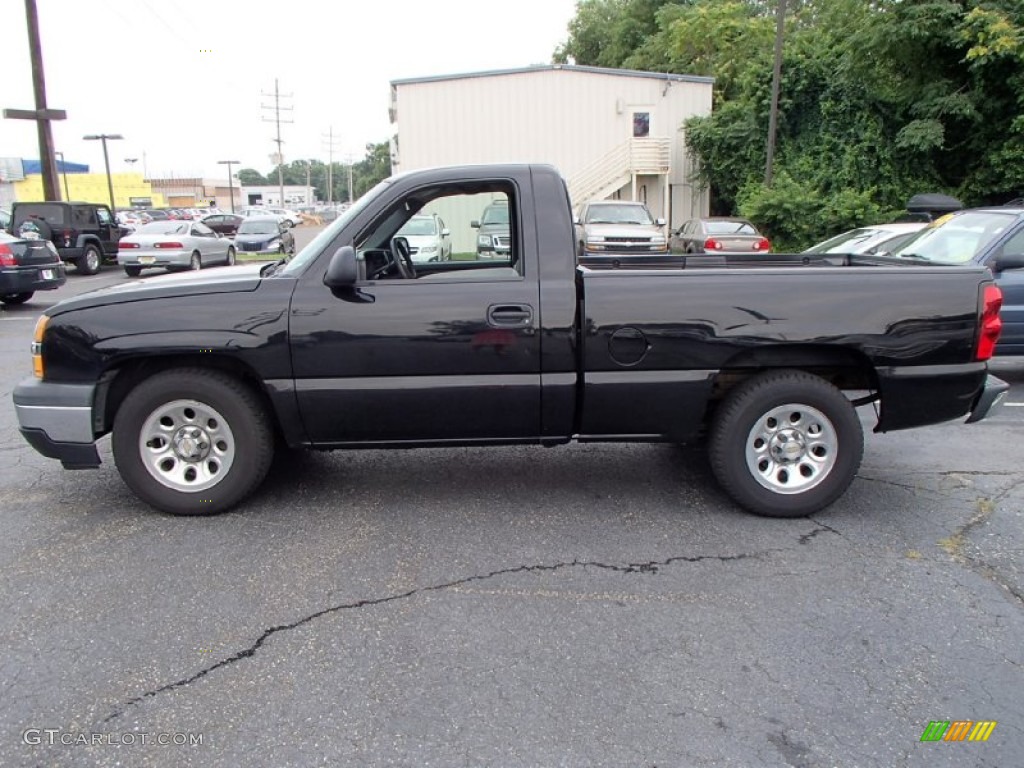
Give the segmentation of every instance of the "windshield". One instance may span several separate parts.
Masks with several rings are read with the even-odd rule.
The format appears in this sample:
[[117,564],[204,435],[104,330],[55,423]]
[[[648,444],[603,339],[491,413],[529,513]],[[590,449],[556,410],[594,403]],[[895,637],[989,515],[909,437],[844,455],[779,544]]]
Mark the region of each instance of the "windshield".
[[184,222],[176,221],[155,221],[143,226],[138,232],[148,234],[187,234],[189,229],[189,224]]
[[485,209],[481,223],[482,225],[509,224],[509,210],[507,205],[491,205]]
[[635,205],[602,205],[598,206],[592,206],[588,209],[586,223],[618,224],[640,224],[649,225],[654,223],[646,207]]
[[237,232],[239,235],[248,234],[279,234],[279,227],[276,221],[272,220],[254,221],[243,221],[239,226]]
[[973,211],[941,218],[921,231],[913,238],[891,252],[893,256],[922,259],[943,264],[965,264],[970,262],[1006,231],[1015,221],[1016,215],[1010,212],[1004,213],[993,211]]
[[343,228],[365,208],[385,192],[390,183],[390,179],[385,179],[379,183],[356,201],[343,213],[321,232],[293,258],[288,263],[279,273],[283,275],[297,276],[313,263],[326,247],[332,243]]
[[398,235],[413,236],[428,236],[437,234],[435,220],[431,217],[413,217],[399,230]]

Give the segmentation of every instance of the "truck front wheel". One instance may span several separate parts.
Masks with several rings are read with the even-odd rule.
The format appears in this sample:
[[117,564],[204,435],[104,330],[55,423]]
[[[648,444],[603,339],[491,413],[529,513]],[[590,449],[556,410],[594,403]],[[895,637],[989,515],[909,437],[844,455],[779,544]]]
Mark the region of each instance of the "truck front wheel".
[[251,493],[262,482],[273,456],[273,437],[265,407],[257,394],[240,381],[222,372],[198,368],[173,370],[155,375],[134,388],[120,406],[115,417],[112,442],[115,461],[123,480],[141,499],[160,510],[177,515],[209,515],[225,511]]
[[708,451],[712,469],[723,489],[745,509],[759,515],[783,518],[808,516],[831,504],[845,492],[859,468],[863,451],[863,431],[854,407],[841,391],[819,377],[797,370],[782,370],[759,375],[737,386],[719,407],[711,431]]

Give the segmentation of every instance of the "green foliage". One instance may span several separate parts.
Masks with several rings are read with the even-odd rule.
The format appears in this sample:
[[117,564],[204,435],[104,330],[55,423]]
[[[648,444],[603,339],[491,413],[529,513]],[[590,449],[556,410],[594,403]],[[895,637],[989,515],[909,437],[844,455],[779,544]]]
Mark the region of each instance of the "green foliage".
[[775,178],[772,186],[768,187],[761,183],[750,183],[740,191],[738,209],[743,216],[757,222],[778,252],[798,252],[817,242],[854,227],[884,220],[886,214],[873,199],[870,191],[840,190],[824,196],[813,185],[795,180],[785,171]]
[[[788,0],[774,182],[771,190],[763,186],[777,0],[579,0],[567,42],[555,53],[576,63],[715,76],[714,113],[687,121],[684,127],[688,150],[696,161],[698,181],[711,189],[713,211],[726,214],[741,208],[785,243],[802,246],[902,207],[910,196],[923,191],[948,192],[971,204],[997,202],[1024,194],[1024,0]],[[800,218],[787,225],[784,216]]]
[[242,185],[251,186],[258,186],[267,184],[268,182],[264,176],[254,169],[248,168],[242,168],[237,174],[239,181]]

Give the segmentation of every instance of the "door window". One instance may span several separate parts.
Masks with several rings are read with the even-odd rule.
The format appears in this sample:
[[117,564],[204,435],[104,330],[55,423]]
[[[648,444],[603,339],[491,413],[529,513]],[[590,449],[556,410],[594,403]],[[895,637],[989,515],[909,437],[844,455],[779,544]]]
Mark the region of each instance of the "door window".
[[441,185],[426,192],[419,190],[388,210],[355,245],[367,280],[468,280],[517,279],[522,278],[522,262],[519,245],[515,201],[511,183],[490,181],[473,184],[460,184],[458,189]]

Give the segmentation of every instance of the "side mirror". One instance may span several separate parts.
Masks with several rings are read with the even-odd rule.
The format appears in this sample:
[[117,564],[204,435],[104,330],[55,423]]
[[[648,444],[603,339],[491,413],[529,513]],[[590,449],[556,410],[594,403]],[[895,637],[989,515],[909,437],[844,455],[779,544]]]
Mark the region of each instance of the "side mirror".
[[655,220],[655,224],[660,227],[665,226],[667,221],[663,218],[658,218]]
[[573,224],[577,226],[581,226],[581,221],[579,216],[578,215],[573,217]]
[[333,289],[350,287],[354,286],[358,278],[358,267],[356,253],[352,246],[341,246],[332,256],[324,280],[325,285]]
[[441,231],[441,236],[444,237],[449,237],[450,235],[450,230],[447,228],[443,228]]
[[999,272],[1007,270],[1024,268],[1024,254],[1002,254],[994,259],[991,266],[993,272]]
[[477,229],[481,226],[479,220],[472,220],[470,223],[471,228]]

